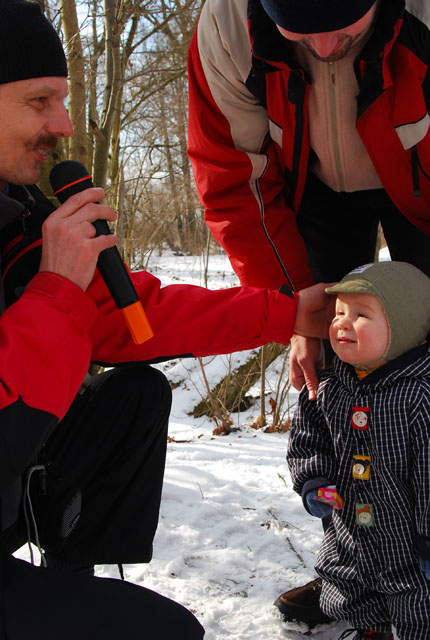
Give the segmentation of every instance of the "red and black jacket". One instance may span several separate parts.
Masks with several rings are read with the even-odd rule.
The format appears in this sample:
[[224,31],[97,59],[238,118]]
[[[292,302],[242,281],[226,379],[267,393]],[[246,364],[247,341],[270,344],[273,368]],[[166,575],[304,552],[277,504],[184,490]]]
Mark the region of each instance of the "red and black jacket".
[[[298,289],[312,282],[305,248],[297,228],[296,220],[308,171],[310,155],[307,108],[310,84],[283,37],[262,7],[260,0],[207,0],[191,45],[189,55],[190,106],[189,113],[189,153],[192,161],[200,198],[205,207],[206,220],[214,236],[225,249],[243,284],[275,287],[285,281],[284,265]],[[381,0],[374,32],[355,61],[354,68],[360,90],[357,100],[357,129],[381,182],[395,206],[415,225],[426,234],[430,234],[430,9],[426,0],[402,0]]]
[[269,341],[288,343],[294,327],[297,302],[294,295],[243,287],[214,291],[191,285],[173,285],[162,288],[159,280],[147,272],[133,272],[132,278],[155,335],[142,345],[136,346],[98,271],[86,292],[64,277],[48,272],[38,272],[42,250],[41,225],[54,208],[36,186],[26,187],[11,187],[8,195],[0,194],[0,244],[6,308],[0,317],[0,522],[0,531],[13,523],[17,513],[21,476],[37,455],[40,447],[68,410],[87,372],[91,361],[110,365],[135,361],[153,361],[181,354],[201,356],[254,348]]

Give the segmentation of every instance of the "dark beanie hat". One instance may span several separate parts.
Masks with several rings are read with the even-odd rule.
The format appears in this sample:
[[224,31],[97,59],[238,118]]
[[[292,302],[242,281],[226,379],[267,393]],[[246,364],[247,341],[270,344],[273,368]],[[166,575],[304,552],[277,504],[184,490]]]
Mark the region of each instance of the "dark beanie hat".
[[38,4],[24,0],[0,0],[0,84],[4,84],[27,79],[50,76],[67,77],[67,62],[60,38],[54,28],[43,14]]
[[356,22],[364,16],[376,2],[376,0],[261,0],[262,5],[268,15],[278,26],[295,33],[304,34],[323,33],[342,29]]

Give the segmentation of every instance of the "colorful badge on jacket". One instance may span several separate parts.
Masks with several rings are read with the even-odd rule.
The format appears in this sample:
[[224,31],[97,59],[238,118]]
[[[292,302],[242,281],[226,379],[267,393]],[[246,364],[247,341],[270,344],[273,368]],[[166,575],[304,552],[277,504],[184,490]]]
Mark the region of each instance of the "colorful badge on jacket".
[[352,475],[354,479],[363,480],[368,480],[370,476],[371,464],[371,456],[359,455],[353,455],[352,471]]
[[352,428],[358,430],[367,430],[369,425],[370,411],[370,407],[363,407],[353,406],[352,411],[351,420]]

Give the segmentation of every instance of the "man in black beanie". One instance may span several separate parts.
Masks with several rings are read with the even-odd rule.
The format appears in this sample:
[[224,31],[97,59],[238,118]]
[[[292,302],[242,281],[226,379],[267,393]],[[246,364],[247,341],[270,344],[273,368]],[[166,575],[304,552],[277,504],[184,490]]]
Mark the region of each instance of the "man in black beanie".
[[[243,285],[273,287],[289,281],[298,291],[313,281],[338,280],[358,265],[374,261],[380,222],[393,260],[410,262],[430,276],[430,7],[428,0],[206,0],[189,51],[189,152],[205,217],[215,239],[224,247]],[[323,365],[320,341],[293,335],[290,359],[290,381],[298,390],[306,383],[310,400],[315,399],[318,382],[317,369]],[[313,623],[325,620],[318,610],[319,581],[283,594],[277,603],[286,617]]]
[[[41,225],[54,208],[33,184],[40,178],[40,168],[59,139],[72,136],[73,128],[63,103],[68,91],[66,59],[60,39],[36,3],[19,0],[0,0],[0,239],[3,279],[1,294],[0,353],[0,393],[1,434],[0,461],[0,638],[12,640],[122,638],[148,637],[201,639],[205,632],[194,616],[184,607],[156,593],[121,580],[94,578],[95,562],[150,561],[158,515],[165,454],[166,433],[171,393],[165,378],[148,367],[136,365],[90,378],[78,390],[89,364],[88,335],[97,315],[85,291],[92,279],[99,251],[114,245],[114,236],[95,237],[91,222],[96,219],[115,220],[114,211],[96,202],[103,197],[103,190],[89,189],[64,205],[45,223],[43,251],[39,250]],[[38,567],[10,555],[28,539],[44,547]]]
[[[100,203],[105,191],[92,187],[71,196],[56,209],[34,184],[40,178],[40,168],[60,138],[71,137],[73,130],[64,102],[68,91],[66,60],[60,39],[36,3],[19,0],[0,0],[0,250],[1,254],[0,309],[0,640],[110,640],[142,638],[201,640],[205,631],[193,614],[184,607],[152,591],[124,581],[94,577],[94,565],[149,562],[158,521],[165,460],[171,393],[166,377],[145,363],[182,354],[212,355],[234,349],[252,349],[268,341],[288,343],[294,328],[319,336],[329,303],[322,286],[313,287],[308,294],[239,288],[221,291],[178,285],[162,288],[158,279],[143,271],[129,275],[150,319],[154,337],[136,345],[96,266],[100,252],[115,245],[115,235],[96,235],[94,220],[115,221],[115,211]],[[39,545],[41,567],[11,555],[27,541]],[[108,370],[97,376],[86,375],[91,361],[108,365]]]

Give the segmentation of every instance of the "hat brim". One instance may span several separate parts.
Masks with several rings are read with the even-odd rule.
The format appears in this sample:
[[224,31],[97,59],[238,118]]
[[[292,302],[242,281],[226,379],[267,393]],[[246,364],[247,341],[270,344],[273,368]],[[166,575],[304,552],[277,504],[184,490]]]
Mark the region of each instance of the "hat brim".
[[344,282],[340,282],[335,285],[326,288],[325,291],[327,294],[350,293],[366,293],[376,295],[371,284],[367,281],[358,279],[350,280]]

